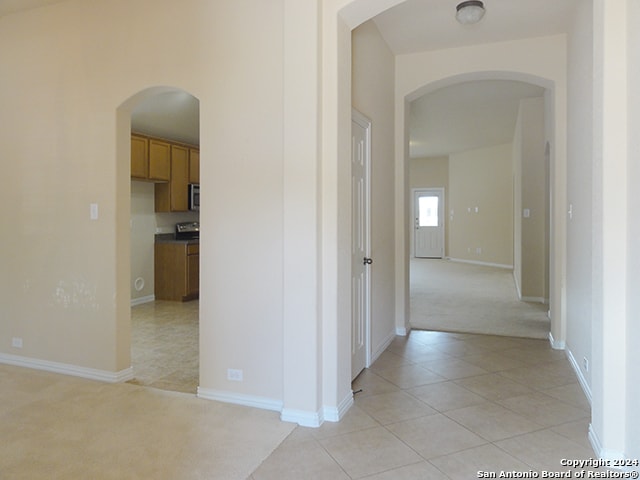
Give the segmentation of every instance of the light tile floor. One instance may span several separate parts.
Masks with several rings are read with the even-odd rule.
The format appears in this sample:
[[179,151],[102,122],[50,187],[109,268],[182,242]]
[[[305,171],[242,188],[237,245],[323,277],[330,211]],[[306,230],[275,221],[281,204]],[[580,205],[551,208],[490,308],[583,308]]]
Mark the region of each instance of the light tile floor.
[[195,300],[188,302],[156,301],[136,306],[131,308],[132,330],[132,362],[135,378],[129,383],[161,389],[196,394],[199,378],[199,302]]
[[421,331],[413,330],[408,337],[397,337],[371,367],[364,370],[354,382],[355,404],[340,423],[325,423],[318,429],[298,427],[252,475],[251,480],[324,479],[478,479],[478,471],[495,472],[516,470],[521,472],[568,471],[560,464],[561,458],[584,459],[595,457],[587,436],[591,409],[564,352],[551,350],[548,341],[495,336]]

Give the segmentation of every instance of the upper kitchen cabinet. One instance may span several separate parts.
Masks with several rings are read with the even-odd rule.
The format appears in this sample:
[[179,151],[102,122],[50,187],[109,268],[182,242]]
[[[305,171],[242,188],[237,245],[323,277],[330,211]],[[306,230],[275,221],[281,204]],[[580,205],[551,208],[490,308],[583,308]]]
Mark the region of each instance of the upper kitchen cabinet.
[[149,139],[149,178],[155,180],[169,181],[171,177],[171,144],[157,139]]
[[138,135],[132,134],[131,139],[131,175],[132,179],[143,180],[158,182],[169,182],[171,174],[170,157],[170,144],[168,143]]
[[189,183],[194,184],[200,184],[200,158],[198,149],[190,148],[189,151]]
[[188,210],[188,199],[189,167],[190,161],[189,152],[189,148],[181,145],[170,144],[170,153],[171,173],[169,182],[163,184],[157,183],[155,186],[155,212],[182,212]]

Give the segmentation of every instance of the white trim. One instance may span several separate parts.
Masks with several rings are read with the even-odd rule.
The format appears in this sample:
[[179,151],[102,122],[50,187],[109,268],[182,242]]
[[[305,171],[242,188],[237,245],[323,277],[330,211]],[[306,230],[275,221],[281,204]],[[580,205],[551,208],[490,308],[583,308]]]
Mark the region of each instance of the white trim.
[[228,403],[274,411],[281,411],[283,405],[281,401],[267,398],[241,394],[230,392],[203,388],[199,386],[197,389],[197,397],[209,400],[219,401],[224,403]]
[[566,349],[566,355],[575,372],[579,382],[586,397],[590,405],[592,405],[592,393],[587,381],[579,365],[570,349]]
[[337,407],[323,407],[323,416],[325,421],[334,422],[339,422],[344,416],[354,403],[353,393],[349,391],[349,394],[341,401]]
[[[588,437],[592,447],[598,458],[611,462],[615,460],[626,460],[627,458],[623,452],[612,450],[604,449],[598,436],[593,427],[593,424],[589,424],[589,428]],[[637,467],[615,467],[613,466],[609,468],[619,471],[635,471]]]
[[281,412],[280,419],[283,421],[296,423],[301,426],[317,428],[323,423],[324,419],[321,411],[316,412],[300,410],[290,409],[284,408]]
[[563,341],[556,341],[553,336],[551,332],[549,332],[548,337],[551,347],[556,350],[565,350],[566,346],[565,342]]
[[549,299],[542,297],[523,297],[522,294],[516,273],[514,268],[513,273],[514,284],[517,292],[518,299],[522,301],[529,302],[541,303],[545,305],[549,305]]
[[68,364],[19,356],[8,354],[0,354],[0,363],[50,372],[60,374],[101,381],[111,383],[118,383],[127,381],[134,378],[132,367],[116,372],[95,369]]
[[143,297],[139,297],[134,299],[132,297],[131,302],[131,307],[132,307],[143,304],[153,302],[155,301],[155,296],[153,293],[152,295],[148,295]]
[[542,297],[530,297],[524,296],[519,295],[519,299],[522,301],[527,302],[540,303],[546,305],[548,304],[548,299],[546,299]]
[[383,341],[380,346],[375,349],[372,354],[371,362],[366,367],[370,367],[387,348],[392,342],[396,335],[396,331],[392,330],[389,333]]
[[399,336],[407,336],[409,333],[411,329],[411,328],[405,325],[406,326],[400,327],[396,327],[395,333]]
[[446,257],[446,259],[453,262],[464,263],[485,266],[501,268],[506,269],[513,269],[513,265],[502,264],[496,263],[477,261],[464,259],[460,259],[451,257]]

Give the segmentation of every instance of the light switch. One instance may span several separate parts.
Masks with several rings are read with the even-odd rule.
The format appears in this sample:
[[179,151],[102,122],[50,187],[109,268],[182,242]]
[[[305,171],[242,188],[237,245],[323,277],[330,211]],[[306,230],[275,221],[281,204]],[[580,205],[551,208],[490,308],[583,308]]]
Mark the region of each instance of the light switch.
[[99,215],[98,212],[98,204],[96,203],[91,203],[90,206],[90,219],[93,220],[97,220]]
[[523,212],[523,217],[526,218],[530,218],[530,209],[524,209]]

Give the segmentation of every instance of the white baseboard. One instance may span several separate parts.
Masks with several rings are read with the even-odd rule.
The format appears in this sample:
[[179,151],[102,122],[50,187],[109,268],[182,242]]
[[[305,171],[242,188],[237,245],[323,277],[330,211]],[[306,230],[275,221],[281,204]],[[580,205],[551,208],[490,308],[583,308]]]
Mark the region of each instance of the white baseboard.
[[579,365],[570,349],[565,349],[566,355],[577,376],[580,385],[585,394],[590,405],[592,404],[592,393],[587,381]]
[[320,411],[316,412],[283,408],[280,417],[282,421],[296,423],[301,426],[316,428],[323,424],[324,419],[322,414]]
[[551,332],[550,331],[548,337],[551,347],[556,350],[565,350],[567,344],[563,341],[555,340]]
[[197,396],[200,398],[234,404],[269,410],[281,412],[283,406],[282,402],[277,400],[261,397],[247,395],[230,392],[198,387],[197,392]]
[[[602,444],[595,431],[590,423],[589,428],[588,437],[592,447],[598,458],[603,460],[607,460],[610,464],[614,465],[614,461],[626,460],[627,459],[624,453],[622,452],[603,448]],[[636,467],[619,467],[611,466],[612,469],[626,471],[636,471]],[[634,477],[626,477],[629,478],[636,478]]]
[[133,299],[132,297],[131,302],[131,307],[135,307],[134,306],[152,302],[155,301],[155,295],[153,294],[151,295],[150,295]]
[[0,354],[0,363],[39,370],[105,382],[112,383],[118,383],[127,381],[134,378],[132,367],[117,372],[113,372],[95,369],[68,364],[7,354]]
[[406,336],[410,333],[411,329],[410,325],[406,325],[402,327],[396,327],[395,331],[395,335],[400,336]]
[[446,259],[453,262],[464,263],[483,266],[494,267],[506,269],[513,269],[513,265],[502,264],[496,263],[478,261],[472,260],[462,259],[450,257],[446,257]]
[[546,299],[543,297],[531,297],[523,296],[519,295],[519,299],[522,301],[526,302],[539,303],[546,305],[550,302]]
[[337,407],[324,407],[323,412],[324,420],[331,422],[337,422],[341,420],[354,403],[353,393],[349,391],[349,394],[341,401]]
[[367,367],[370,367],[387,348],[391,343],[397,334],[397,331],[391,331],[385,338],[381,344],[373,350],[371,356],[370,361]]

